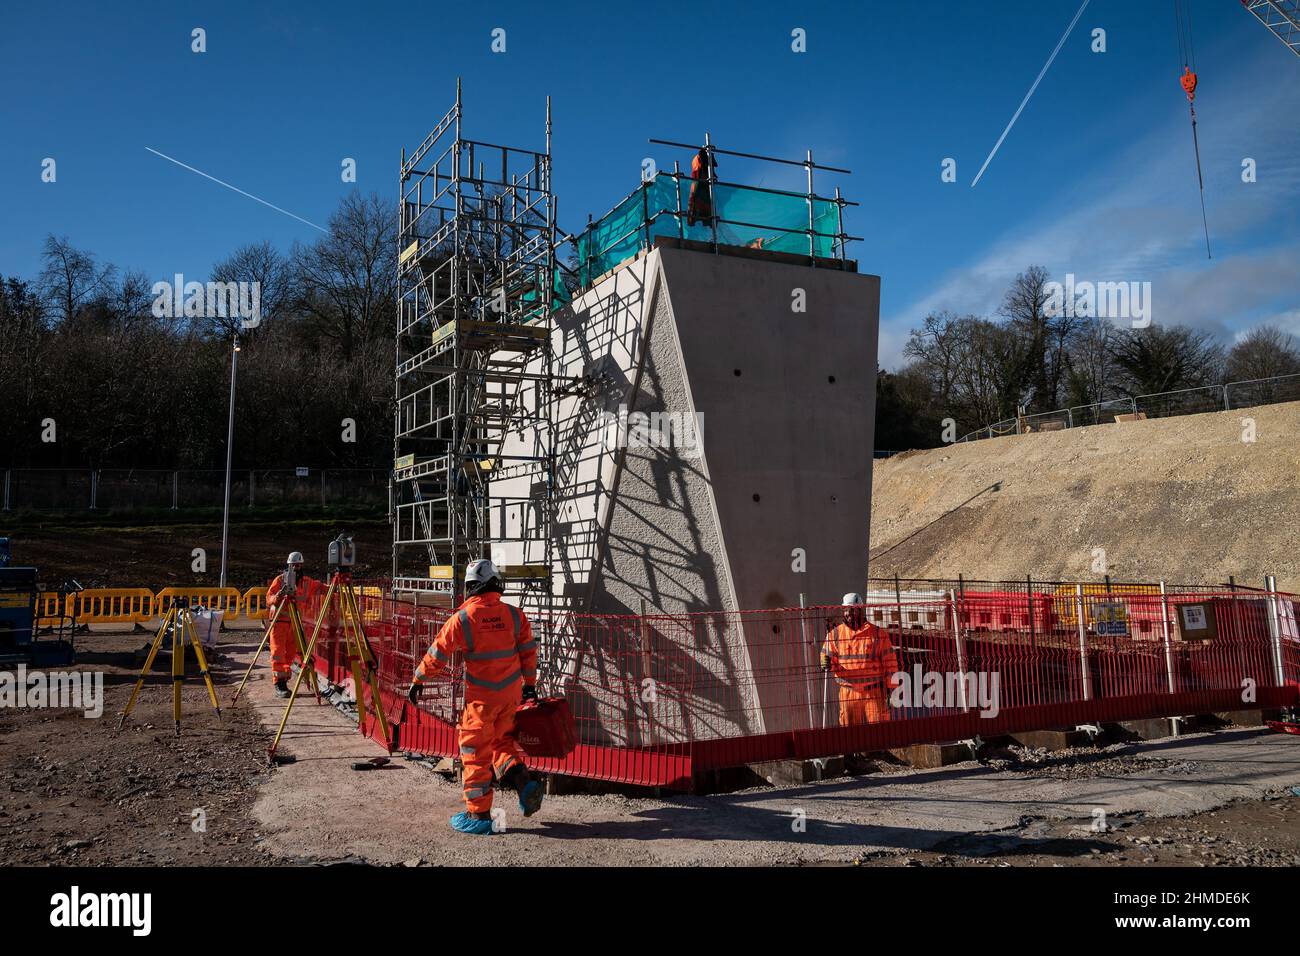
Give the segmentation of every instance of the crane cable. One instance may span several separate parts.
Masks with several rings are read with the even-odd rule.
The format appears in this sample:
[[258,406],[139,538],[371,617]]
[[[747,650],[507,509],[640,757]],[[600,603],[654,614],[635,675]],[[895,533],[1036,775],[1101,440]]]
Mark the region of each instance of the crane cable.
[[1184,68],[1180,83],[1188,99],[1200,194],[1200,199],[1207,254],[1207,258],[1212,259],[1205,206],[1204,185],[1197,130],[1197,122],[1194,104],[1195,93],[1198,79],[1195,70],[1195,60],[1190,9],[1184,17],[1181,0],[1174,0],[1174,8],[1179,49],[1179,56]]

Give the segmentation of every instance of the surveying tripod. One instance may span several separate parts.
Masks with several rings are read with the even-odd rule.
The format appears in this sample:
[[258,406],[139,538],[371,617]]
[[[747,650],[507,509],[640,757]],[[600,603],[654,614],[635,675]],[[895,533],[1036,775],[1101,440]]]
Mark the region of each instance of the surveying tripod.
[[306,654],[306,640],[301,618],[296,603],[296,592],[287,594],[282,592],[273,615],[268,623],[262,641],[257,650],[231,700],[231,707],[236,703],[263,651],[267,646],[274,627],[288,608],[287,615],[302,662],[301,668],[310,672],[309,683],[318,703],[323,703],[315,670]]
[[310,638],[304,650],[304,663],[298,673],[278,729],[268,753],[268,759],[273,763],[300,685],[326,618],[337,611],[347,649],[347,654],[353,678],[359,725],[363,725],[366,719],[365,686],[369,687],[373,709],[386,746],[391,752],[392,742],[380,692],[377,658],[367,638],[354,587],[349,573],[340,565],[335,565]]
[[185,640],[190,640],[213,707],[220,720],[221,712],[203,648],[193,622],[190,597],[177,597],[163,618],[126,707],[120,717],[116,730],[120,731],[131,712],[163,642],[164,636],[170,632],[172,641],[171,654],[171,667],[173,690],[173,712],[175,735],[180,736],[182,687],[185,676]]

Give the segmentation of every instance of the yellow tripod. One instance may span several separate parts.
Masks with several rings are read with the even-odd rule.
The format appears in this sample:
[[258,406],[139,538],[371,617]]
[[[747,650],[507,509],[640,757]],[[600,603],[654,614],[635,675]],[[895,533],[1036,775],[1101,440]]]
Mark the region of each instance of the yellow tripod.
[[171,664],[173,691],[173,711],[175,734],[180,735],[182,687],[185,675],[185,640],[189,640],[192,646],[213,707],[219,719],[221,715],[216,693],[209,671],[206,657],[193,622],[189,599],[182,597],[175,600],[162,621],[126,707],[120,717],[116,730],[120,731],[131,712],[163,642],[164,636],[170,632],[172,641]]
[[336,568],[331,578],[310,638],[303,654],[304,664],[297,676],[276,734],[268,753],[269,760],[273,762],[301,683],[308,668],[305,664],[310,658],[327,616],[336,611],[342,628],[353,678],[359,724],[364,725],[366,718],[366,709],[364,685],[368,685],[371,695],[371,701],[386,747],[391,751],[392,741],[380,694],[377,658],[365,633],[362,617],[350,576]]
[[231,700],[232,708],[238,700],[254,668],[268,644],[272,630],[287,607],[289,620],[302,662],[303,669],[310,671],[309,683],[318,703],[323,703],[315,671],[306,654],[306,637],[294,597],[280,598],[273,615],[268,623],[262,640]]

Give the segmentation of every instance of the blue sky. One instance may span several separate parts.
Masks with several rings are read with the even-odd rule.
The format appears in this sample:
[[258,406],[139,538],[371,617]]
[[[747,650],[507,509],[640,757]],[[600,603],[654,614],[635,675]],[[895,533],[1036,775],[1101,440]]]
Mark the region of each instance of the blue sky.
[[[0,274],[36,275],[42,237],[54,232],[118,265],[164,279],[179,271],[196,279],[241,243],[268,239],[284,249],[319,232],[156,157],[149,146],[319,224],[353,186],[340,181],[340,161],[356,158],[359,189],[395,196],[399,149],[416,145],[451,102],[457,75],[464,79],[467,134],[524,146],[542,143],[544,95],[553,96],[555,175],[562,226],[573,230],[635,188],[644,156],[670,166],[675,152],[646,144],[649,137],[697,142],[707,128],[723,147],[798,158],[811,146],[818,161],[851,168],[853,176],[825,180],[862,204],[846,217],[861,270],[882,276],[881,361],[896,366],[907,331],[932,308],[991,313],[1013,274],[1033,262],[1083,279],[1151,281],[1155,321],[1182,321],[1228,337],[1270,321],[1300,333],[1300,81],[1300,62],[1234,1],[1191,0],[1200,84],[1197,102],[1214,261],[1205,260],[1186,102],[1182,94],[1172,0],[1093,0],[976,188],[969,184],[1079,6],[1080,0],[839,4],[716,3],[700,6],[483,4],[440,17],[438,3],[160,3],[9,5],[0,27]],[[207,53],[190,52],[192,28],[207,30]],[[940,163],[955,158],[958,183],[940,182]],[[56,184],[39,179],[45,156],[58,161]],[[1107,30],[1107,53],[1091,52],[1091,30]],[[791,29],[807,32],[807,53],[791,52]],[[1241,161],[1256,160],[1258,182],[1241,182]],[[506,30],[506,53],[491,53],[491,31]],[[766,172],[763,183],[783,186],[785,175]],[[738,164],[729,173],[758,181]]]

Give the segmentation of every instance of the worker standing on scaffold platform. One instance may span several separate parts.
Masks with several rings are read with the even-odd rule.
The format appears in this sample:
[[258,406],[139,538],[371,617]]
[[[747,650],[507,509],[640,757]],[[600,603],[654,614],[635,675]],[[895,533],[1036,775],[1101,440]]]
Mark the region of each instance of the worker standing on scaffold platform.
[[688,202],[688,225],[692,226],[699,222],[705,225],[711,225],[714,214],[712,183],[715,178],[717,164],[711,149],[706,146],[701,148],[692,160],[691,169],[692,182]]
[[498,570],[489,559],[471,561],[464,576],[466,599],[444,624],[416,670],[407,698],[416,704],[421,686],[449,667],[456,652],[465,655],[465,703],[458,726],[459,748],[463,769],[464,798],[467,810],[451,817],[452,829],[475,835],[492,834],[493,779],[518,793],[522,815],[530,816],[540,808],[543,798],[542,784],[533,778],[524,763],[524,752],[510,734],[514,729],[517,709],[522,702],[536,699],[537,643],[528,620],[521,610],[500,600],[503,587]]
[[897,654],[886,632],[866,620],[863,596],[852,591],[843,596],[843,621],[828,634],[821,655],[821,668],[835,677],[839,687],[839,726],[889,721],[890,717],[888,694],[899,668]]
[[[287,698],[290,692],[287,685],[292,669],[293,662],[301,653],[289,613],[282,613],[274,625],[270,636],[271,658],[275,695],[280,698]],[[275,577],[268,587],[266,599],[268,617],[273,617],[280,602],[286,600],[295,604],[299,595],[306,596],[324,588],[318,580],[302,575],[304,559],[301,552],[295,551],[288,556],[285,571]]]

